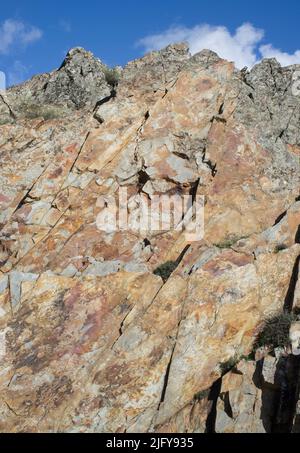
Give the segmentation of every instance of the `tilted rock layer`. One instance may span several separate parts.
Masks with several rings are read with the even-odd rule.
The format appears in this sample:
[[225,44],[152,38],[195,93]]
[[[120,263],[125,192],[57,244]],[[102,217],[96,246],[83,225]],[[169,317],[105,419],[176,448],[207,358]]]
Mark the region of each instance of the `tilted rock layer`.
[[[118,72],[119,83],[108,81],[105,65],[81,48],[72,49],[58,71],[38,76],[1,94],[0,100],[0,422],[0,432],[269,432],[275,428],[291,431],[299,430],[299,387],[293,386],[293,401],[280,420],[278,367],[290,370],[297,381],[297,357],[276,358],[268,354],[256,361],[243,359],[251,353],[255,338],[264,319],[273,313],[300,305],[299,267],[300,245],[300,99],[292,91],[294,67],[283,68],[274,60],[265,60],[250,70],[237,71],[233,65],[207,50],[191,57],[185,44],[177,44],[130,63]],[[119,187],[128,189],[128,218],[134,223],[140,205],[160,194],[201,195],[205,196],[205,234],[202,240],[190,243],[184,231],[103,231],[97,227],[96,220],[110,199],[118,198]],[[170,260],[178,265],[168,279],[152,274],[155,269]],[[223,368],[234,359],[238,363],[233,370]]]

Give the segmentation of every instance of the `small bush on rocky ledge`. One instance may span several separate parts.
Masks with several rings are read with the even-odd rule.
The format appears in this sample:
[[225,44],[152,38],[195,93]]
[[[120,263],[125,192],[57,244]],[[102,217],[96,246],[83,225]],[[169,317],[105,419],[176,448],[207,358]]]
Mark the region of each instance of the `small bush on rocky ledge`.
[[224,240],[219,243],[213,244],[217,247],[221,249],[226,249],[230,248],[239,241],[243,239],[244,239],[248,238],[244,236],[240,237],[234,236],[229,236],[229,237],[224,239]]
[[54,107],[46,105],[28,104],[23,104],[21,107],[21,116],[27,119],[31,119],[42,118],[45,120],[56,119],[61,117],[62,115],[61,109],[57,108],[59,107]]
[[287,245],[286,245],[282,243],[281,244],[277,244],[274,249],[274,253],[279,253],[279,252],[287,249],[288,248]]
[[153,273],[156,275],[158,275],[165,281],[169,278],[172,273],[176,268],[177,266],[177,262],[175,261],[169,261],[159,266],[155,269]]
[[251,361],[255,360],[255,358],[253,352],[252,352],[248,355],[236,355],[232,357],[226,361],[219,363],[219,367],[223,377],[228,372],[235,369],[239,362],[243,361],[243,360],[247,361]]
[[4,125],[11,124],[13,123],[12,119],[9,117],[4,117],[0,118],[0,126]]
[[226,361],[223,362],[219,364],[219,367],[222,374],[223,375],[227,374],[230,371],[235,368],[239,361],[239,359],[237,356],[233,356],[235,357],[232,357]]
[[267,319],[265,321],[258,335],[254,344],[254,350],[263,347],[268,347],[273,349],[278,348],[283,348],[289,346],[290,342],[289,333],[292,322],[297,320],[297,313],[292,313],[284,312],[282,313],[278,313]]
[[210,389],[208,389],[200,391],[194,395],[194,400],[196,401],[200,401],[204,399],[209,397],[210,391]]
[[108,84],[113,87],[116,87],[118,84],[120,76],[119,72],[117,68],[108,68],[108,67],[104,69],[104,71],[105,79]]

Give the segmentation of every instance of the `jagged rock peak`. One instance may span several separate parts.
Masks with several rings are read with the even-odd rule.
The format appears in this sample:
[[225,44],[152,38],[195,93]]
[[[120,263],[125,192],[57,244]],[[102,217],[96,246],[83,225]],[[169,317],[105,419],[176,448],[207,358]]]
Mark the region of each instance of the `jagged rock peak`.
[[215,62],[222,60],[221,59],[217,53],[211,50],[207,49],[204,49],[194,54],[193,58],[200,62],[200,61],[204,61]]
[[100,59],[94,56],[94,54],[90,51],[88,51],[82,47],[74,47],[69,50],[66,55],[61,65],[58,70],[60,70],[66,66],[71,67],[77,67],[79,68],[89,66],[93,69],[94,68],[96,69],[100,67],[103,69],[106,65],[104,65]]
[[[112,90],[111,84],[107,77],[108,67],[91,52],[81,47],[75,47],[69,50],[59,68],[49,73],[38,75],[20,85],[10,88],[7,92],[7,102],[0,105],[0,118],[2,122],[12,120],[16,117],[26,117],[29,111],[30,115],[35,116],[35,110],[41,110],[40,106],[53,106],[60,109],[62,116],[75,109],[83,109],[92,110],[98,102],[109,97]],[[175,43],[161,50],[152,52],[127,64],[123,76],[123,91],[139,88],[153,92],[161,86],[161,80],[165,82],[174,78],[181,68],[191,57],[187,43]],[[123,72],[123,68],[118,67],[118,73]],[[13,114],[8,110],[9,105]]]
[[67,54],[62,64],[58,70],[50,74],[49,80],[43,87],[43,101],[49,103],[67,103],[69,106],[77,108],[94,105],[96,101],[110,94],[110,88],[105,77],[105,70],[106,66],[90,52],[80,47],[77,47],[70,50]]
[[[60,67],[52,72],[35,76],[30,80],[18,86],[13,87],[7,91],[7,97],[8,103],[17,116],[26,116],[27,112],[41,108],[38,106],[55,106],[61,110],[61,114],[65,114],[70,110],[84,108],[91,109],[97,101],[110,95],[111,88],[107,82],[105,74],[107,66],[104,64],[90,52],[80,47],[70,49]],[[0,115],[4,109],[1,107]]]
[[172,55],[176,55],[177,59],[180,54],[183,58],[190,57],[191,55],[189,50],[189,46],[187,42],[176,42],[178,43],[171,44],[160,50],[157,52],[167,55],[171,56]]

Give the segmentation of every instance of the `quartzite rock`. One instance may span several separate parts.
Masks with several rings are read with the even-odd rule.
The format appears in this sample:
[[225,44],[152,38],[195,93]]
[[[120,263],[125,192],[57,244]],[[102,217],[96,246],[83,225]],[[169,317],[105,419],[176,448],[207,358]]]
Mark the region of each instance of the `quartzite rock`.
[[[285,371],[290,366],[296,376],[296,356],[287,359],[268,356],[256,362],[241,358],[250,354],[257,334],[265,318],[278,311],[300,305],[299,261],[300,251],[300,178],[299,97],[292,95],[293,72],[297,67],[281,68],[275,60],[265,60],[248,72],[237,70],[234,65],[205,50],[191,57],[185,44],[177,44],[129,63],[121,70],[118,85],[113,87],[105,81],[106,66],[81,47],[71,50],[60,68],[9,90],[0,101],[1,126],[0,149],[0,401],[0,430],[11,432],[205,432],[270,432],[275,416],[279,429],[293,429],[289,419],[294,416],[294,432],[298,425],[296,414],[286,413],[276,406],[278,363]],[[98,229],[96,221],[104,218],[104,210],[117,198],[120,186],[128,191],[128,220],[136,226],[140,206],[144,206],[157,195],[203,195],[205,199],[205,234],[202,240],[189,242],[184,231],[175,230],[155,232],[150,229],[109,231]],[[166,281],[152,274],[156,268],[167,261],[176,261],[177,267]],[[55,110],[30,119],[24,115],[24,102]],[[233,361],[239,363],[230,371],[225,367]],[[299,328],[294,324],[291,331],[293,340]]]

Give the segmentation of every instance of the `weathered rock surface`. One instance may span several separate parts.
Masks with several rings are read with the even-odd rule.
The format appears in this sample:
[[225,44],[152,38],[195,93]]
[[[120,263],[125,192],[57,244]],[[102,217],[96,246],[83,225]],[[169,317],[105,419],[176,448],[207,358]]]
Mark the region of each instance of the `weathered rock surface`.
[[37,117],[40,111],[45,114],[50,113],[58,115],[66,114],[69,109],[92,108],[99,102],[111,94],[111,88],[107,82],[105,74],[107,67],[98,59],[94,57],[92,53],[79,47],[74,48],[69,51],[59,69],[50,73],[38,75],[21,85],[13,87],[0,97],[0,121],[5,122],[13,121],[14,117]]
[[268,355],[258,362],[250,360],[243,360],[230,372],[222,379],[219,385],[219,393],[216,397],[216,414],[213,420],[213,426],[214,432],[243,433],[299,432],[299,422],[295,405],[299,395],[299,365],[295,356],[285,356],[278,358]]
[[[299,260],[300,254],[300,151],[299,120],[300,99],[292,94],[293,67],[281,68],[275,60],[265,60],[248,72],[236,70],[232,63],[222,60],[214,52],[204,51],[191,57],[185,44],[178,44],[129,63],[121,70],[118,85],[113,87],[106,82],[105,66],[88,52],[78,48],[71,50],[59,70],[36,77],[20,86],[11,88],[0,101],[1,128],[0,153],[0,431],[19,432],[250,432],[297,431],[299,423],[298,322],[291,327],[292,350],[277,358],[266,351],[258,361],[242,359],[251,353],[256,336],[265,318],[278,312],[300,306]],[[205,234],[202,240],[191,242],[184,230],[153,231],[148,227],[136,230],[140,207],[161,195],[203,195],[205,199]],[[112,201],[117,200],[119,187],[127,188],[128,202],[126,209],[131,228],[112,231],[98,229],[97,224]],[[22,107],[26,102],[58,109],[49,117],[38,113],[36,118],[24,118]],[[164,281],[152,271],[167,261],[175,261],[178,267]],[[282,406],[282,390],[290,398],[287,407]]]

